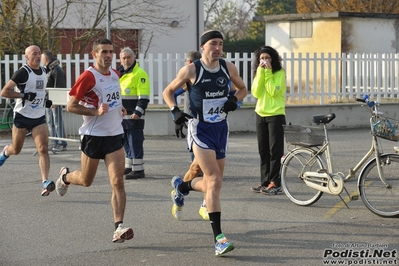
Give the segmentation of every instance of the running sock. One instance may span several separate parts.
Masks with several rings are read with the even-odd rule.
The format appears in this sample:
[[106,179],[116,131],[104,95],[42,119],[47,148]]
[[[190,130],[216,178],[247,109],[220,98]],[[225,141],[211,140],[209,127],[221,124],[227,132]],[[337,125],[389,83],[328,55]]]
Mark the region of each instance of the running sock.
[[205,199],[204,199],[202,204],[201,207],[206,207],[206,203]]
[[191,182],[193,181],[187,181],[189,182],[184,182],[181,184],[180,184],[178,188],[179,190],[182,194],[186,194],[190,191],[194,190],[191,186]]
[[216,244],[216,237],[220,234],[222,233],[221,228],[221,212],[212,212],[214,213],[209,213],[209,217],[213,232],[214,236],[214,240]]
[[62,181],[63,181],[65,185],[70,185],[70,182],[67,182],[66,179],[66,175],[65,173],[62,177]]
[[117,221],[119,222],[115,222],[115,231],[118,227],[120,223],[121,224],[124,222],[121,221]]

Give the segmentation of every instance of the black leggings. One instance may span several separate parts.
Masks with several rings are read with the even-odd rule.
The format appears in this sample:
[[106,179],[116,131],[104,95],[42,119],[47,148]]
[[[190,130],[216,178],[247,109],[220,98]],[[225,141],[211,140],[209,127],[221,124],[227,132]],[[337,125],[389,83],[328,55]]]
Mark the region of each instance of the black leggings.
[[258,144],[258,149],[260,157],[260,164],[261,186],[268,186],[270,182],[274,182],[277,186],[281,186],[280,174],[281,158],[284,154],[284,136],[283,125],[286,125],[285,115],[281,115],[266,117],[262,117],[256,114],[256,128]]

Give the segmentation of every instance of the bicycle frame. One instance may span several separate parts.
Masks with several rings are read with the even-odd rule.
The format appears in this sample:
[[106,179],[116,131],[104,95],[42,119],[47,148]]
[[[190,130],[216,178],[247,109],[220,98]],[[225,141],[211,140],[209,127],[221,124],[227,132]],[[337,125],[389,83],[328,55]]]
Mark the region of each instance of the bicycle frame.
[[[358,163],[354,167],[349,169],[349,173],[345,176],[344,181],[346,182],[350,180],[366,163],[373,154],[374,154],[377,159],[381,154],[379,151],[377,138],[374,134],[372,137],[372,143],[370,148]],[[327,127],[324,123],[323,127],[325,135],[326,140],[322,147],[316,151],[312,158],[312,159],[316,156],[324,156],[325,160],[327,164],[327,169],[328,173],[334,173],[332,155],[330,143]],[[380,164],[379,160],[377,160],[378,167]],[[381,178],[381,173],[380,176]]]
[[[349,169],[349,173],[345,177],[343,181],[346,182],[356,175],[357,172],[364,166],[365,166],[368,161],[373,154],[375,158],[379,158],[382,154],[379,152],[379,148],[377,136],[372,132],[374,114],[379,113],[376,106],[372,112],[372,116],[370,119],[370,124],[372,139],[371,147],[362,158],[354,167]],[[327,124],[322,124],[325,137],[324,143],[319,149],[309,148],[314,151],[313,155],[306,164],[312,161],[315,157],[319,156],[325,159],[327,166],[327,172],[330,174],[334,173],[332,155],[331,148],[327,126]],[[384,184],[387,184],[385,180],[382,172],[380,160],[376,160],[379,176],[381,180]],[[304,147],[299,147],[296,149],[301,149]]]
[[[378,102],[368,101],[368,96],[360,100],[368,105],[371,111],[370,125],[371,147],[349,172],[346,176],[341,172],[334,172],[332,155],[327,127],[327,124],[335,118],[334,114],[319,115],[312,117],[315,123],[321,125],[324,131],[324,143],[321,142],[322,135],[311,131],[296,128],[287,128],[287,141],[298,147],[289,151],[282,163],[281,172],[281,180],[283,189],[288,198],[297,205],[310,206],[319,200],[323,193],[339,196],[345,205],[349,208],[341,194],[344,190],[350,199],[356,199],[360,197],[367,208],[372,212],[383,217],[399,217],[399,180],[397,176],[399,169],[399,155],[395,153],[383,153],[380,147],[379,138],[395,141],[399,141],[399,120],[386,117],[378,111]],[[361,169],[357,182],[359,194],[352,196],[345,187],[345,183],[351,179]]]

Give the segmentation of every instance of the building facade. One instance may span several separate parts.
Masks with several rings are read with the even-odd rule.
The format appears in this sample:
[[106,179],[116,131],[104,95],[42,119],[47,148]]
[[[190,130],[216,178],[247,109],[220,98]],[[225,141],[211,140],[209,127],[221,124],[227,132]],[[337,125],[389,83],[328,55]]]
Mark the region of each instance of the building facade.
[[288,14],[282,15],[258,16],[253,20],[265,22],[265,43],[274,47],[281,53],[330,53],[334,54],[351,53],[399,53],[399,15],[387,14],[361,13],[341,12],[333,12],[329,13]]
[[[116,46],[116,54],[124,46],[129,46],[139,54],[155,53],[173,53],[184,52],[199,48],[199,38],[204,29],[204,7],[203,0],[152,0],[148,1],[130,0],[110,0],[106,1],[101,1],[102,4],[84,1],[71,3],[65,16],[60,23],[57,24],[57,34],[62,37],[60,42],[62,54],[73,54],[78,49],[75,47],[71,47],[71,39],[80,37],[89,32],[98,32],[92,36],[106,36],[105,33],[110,29],[111,35],[111,39]],[[61,13],[62,9],[68,4],[63,0],[54,0],[54,11]],[[83,50],[78,53],[85,54],[91,52],[92,41],[90,41]],[[47,17],[45,8],[39,7],[38,11],[42,12],[43,17]],[[97,20],[100,16],[99,13],[102,13],[101,20]],[[109,15],[103,14],[109,10]]]

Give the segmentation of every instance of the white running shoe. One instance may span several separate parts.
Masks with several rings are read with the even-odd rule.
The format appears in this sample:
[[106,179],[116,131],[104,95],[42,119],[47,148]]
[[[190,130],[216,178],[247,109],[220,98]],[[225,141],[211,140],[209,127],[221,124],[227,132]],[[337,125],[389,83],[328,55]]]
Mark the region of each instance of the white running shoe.
[[62,179],[65,174],[69,173],[69,168],[67,167],[62,167],[60,171],[59,177],[57,181],[56,182],[56,191],[60,196],[64,196],[66,193],[69,186],[64,183],[63,179]]
[[119,224],[113,235],[113,242],[116,243],[122,243],[126,240],[129,240],[133,238],[134,237],[134,233],[132,228],[128,227],[126,227],[122,224]]

